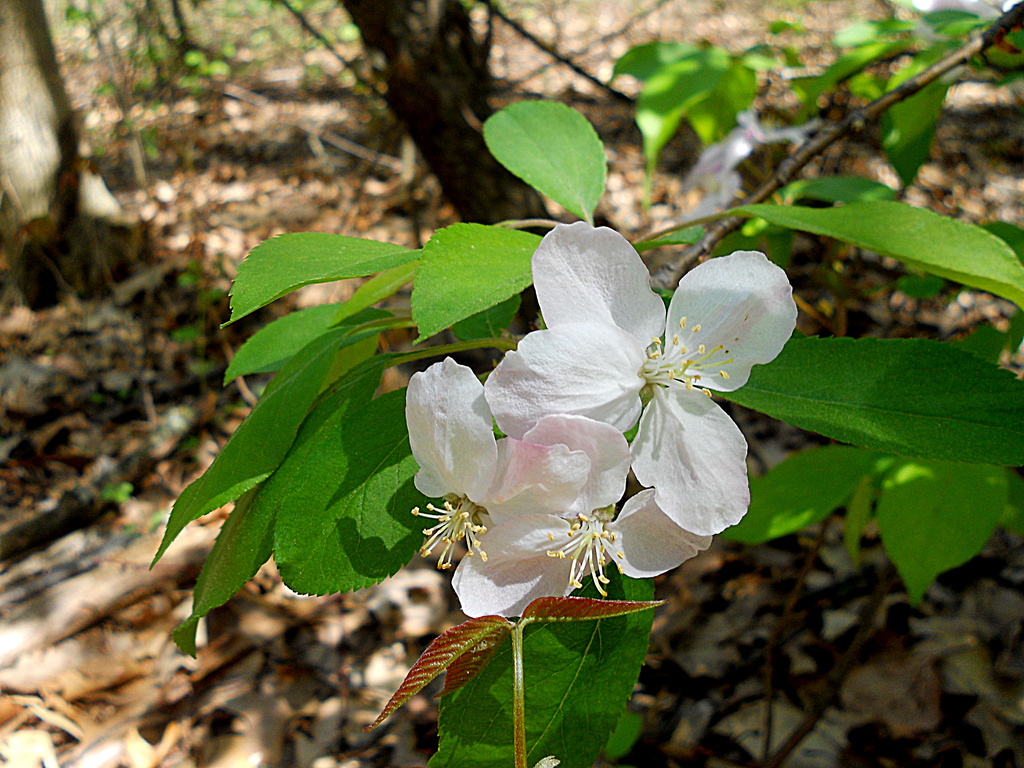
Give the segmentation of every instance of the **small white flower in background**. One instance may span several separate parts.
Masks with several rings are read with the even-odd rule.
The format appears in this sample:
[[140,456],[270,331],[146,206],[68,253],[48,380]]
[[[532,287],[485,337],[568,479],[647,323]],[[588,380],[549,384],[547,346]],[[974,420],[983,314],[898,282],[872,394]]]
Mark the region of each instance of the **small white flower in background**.
[[616,518],[615,505],[623,494],[630,457],[628,443],[615,427],[580,416],[548,415],[524,435],[524,442],[542,445],[563,445],[588,456],[590,467],[585,481],[573,502],[554,514],[505,514],[480,540],[489,557],[464,559],[452,580],[464,612],[470,616],[490,615],[517,616],[537,597],[568,595],[591,577],[602,596],[609,580],[604,570],[612,564],[629,577],[648,578],[668,571],[710,545],[710,537],[693,535],[679,527],[658,508],[651,489],[630,498]]
[[509,439],[496,440],[482,385],[470,369],[448,358],[411,377],[407,393],[406,416],[412,454],[420,466],[413,483],[426,496],[445,499],[441,507],[428,504],[426,512],[416,507],[412,513],[438,522],[423,531],[427,538],[420,552],[425,556],[442,544],[438,566],[443,569],[450,567],[455,543],[464,539],[470,555],[487,556],[479,541],[494,519],[523,512],[566,510],[575,500],[590,471],[590,458],[581,451],[572,451],[564,445],[542,446]]
[[682,529],[703,536],[712,535],[741,520],[749,503],[745,439],[730,418],[710,399],[708,390],[732,391],[746,383],[753,365],[774,360],[792,333],[797,313],[786,273],[758,252],[739,252],[703,263],[683,277],[666,313],[664,302],[650,289],[648,271],[634,249],[619,233],[580,222],[556,227],[544,239],[532,258],[535,289],[547,329],[528,334],[491,374],[485,386],[486,397],[500,429],[506,434],[520,439],[544,417],[553,414],[576,414],[607,423],[622,432],[641,422],[631,448],[633,471],[641,484],[655,488],[657,506]]
[[751,111],[744,111],[735,115],[738,125],[724,140],[705,149],[687,175],[683,184],[684,190],[699,189],[705,194],[702,200],[687,216],[691,219],[701,218],[728,207],[739,192],[741,185],[741,179],[736,169],[753,151],[757,145],[780,142],[801,142],[819,126],[818,121],[812,121],[800,126],[777,129],[766,129],[761,126],[755,113]]
[[940,11],[960,11],[972,13],[984,19],[997,17],[1017,4],[1021,0],[1009,0],[1000,6],[999,2],[984,0],[913,0],[914,7],[921,13],[928,13]]

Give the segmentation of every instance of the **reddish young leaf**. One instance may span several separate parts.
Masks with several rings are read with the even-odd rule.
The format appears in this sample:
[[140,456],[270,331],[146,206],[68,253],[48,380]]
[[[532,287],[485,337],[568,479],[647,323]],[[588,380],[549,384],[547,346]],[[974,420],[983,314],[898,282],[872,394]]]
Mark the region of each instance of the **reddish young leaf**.
[[616,617],[651,609],[664,603],[666,601],[649,601],[604,600],[580,597],[541,597],[531,602],[524,611],[522,618],[540,621],[574,621],[593,620]]
[[[513,624],[504,618],[499,616],[485,616],[472,619],[448,630],[434,640],[413,666],[400,687],[392,697],[376,720],[363,730],[370,730],[379,724],[443,671],[465,654],[474,654],[479,659],[472,659],[458,669],[459,686],[470,680],[489,658],[488,647],[496,647],[500,639],[507,635]],[[456,689],[446,682],[445,693]]]
[[454,692],[470,681],[487,663],[508,636],[508,632],[503,630],[495,637],[489,637],[482,640],[476,647],[462,655],[449,666],[446,672],[444,686],[438,697]]

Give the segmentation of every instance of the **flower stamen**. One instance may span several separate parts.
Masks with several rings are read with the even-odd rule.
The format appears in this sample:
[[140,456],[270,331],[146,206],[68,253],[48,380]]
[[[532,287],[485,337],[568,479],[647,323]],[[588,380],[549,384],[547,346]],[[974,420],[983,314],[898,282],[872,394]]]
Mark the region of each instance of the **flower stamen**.
[[[599,593],[606,598],[607,592],[604,587],[609,581],[604,572],[604,567],[609,561],[610,550],[615,541],[615,535],[608,531],[600,513],[594,519],[580,512],[566,533],[570,541],[557,548],[546,552],[549,557],[572,560],[569,577],[569,584],[576,590],[583,586],[583,578],[589,573]],[[625,557],[621,550],[615,550],[611,553],[620,559]]]
[[421,556],[427,557],[439,543],[444,545],[438,560],[437,567],[443,571],[452,567],[452,557],[456,542],[465,539],[468,551],[467,556],[479,555],[482,561],[487,562],[487,554],[480,546],[479,537],[486,533],[487,527],[481,523],[481,514],[487,512],[467,498],[454,495],[445,500],[442,509],[427,503],[428,512],[424,512],[418,507],[414,507],[411,512],[414,516],[430,518],[439,521],[432,527],[423,529],[422,533],[427,537],[420,550]]

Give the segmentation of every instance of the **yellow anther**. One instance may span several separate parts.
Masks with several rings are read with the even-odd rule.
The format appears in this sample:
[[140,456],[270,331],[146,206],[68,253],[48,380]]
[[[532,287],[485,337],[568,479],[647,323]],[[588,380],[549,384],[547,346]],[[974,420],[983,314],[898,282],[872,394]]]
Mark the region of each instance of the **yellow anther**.
[[730,377],[729,374],[724,370],[720,370],[722,371],[719,371],[719,375],[723,378],[727,380],[731,378]]
[[700,355],[704,355],[706,353],[706,349],[705,345],[701,344],[698,348],[698,352]]
[[679,322],[679,325],[680,329],[685,329],[687,323],[687,319],[686,317],[682,317]]
[[695,333],[700,331],[702,327],[700,324],[698,324],[693,326],[692,331],[693,332]]

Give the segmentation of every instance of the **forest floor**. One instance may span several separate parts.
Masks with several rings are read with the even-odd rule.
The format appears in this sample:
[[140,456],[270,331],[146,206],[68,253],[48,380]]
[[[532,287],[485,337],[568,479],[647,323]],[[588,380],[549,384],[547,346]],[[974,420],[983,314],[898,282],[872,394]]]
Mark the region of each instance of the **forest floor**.
[[[0,317],[0,764],[16,767],[424,766],[437,745],[437,700],[419,694],[377,731],[363,733],[433,636],[463,620],[446,575],[420,559],[381,585],[350,594],[308,599],[285,588],[270,563],[230,602],[203,621],[197,659],[178,652],[169,634],[189,613],[192,585],[227,512],[222,509],[189,526],[154,570],[149,567],[173,500],[212,460],[267,383],[258,377],[222,388],[221,376],[234,351],[256,329],[292,308],[347,299],[359,281],[312,286],[227,328],[229,281],[249,249],[274,234],[315,229],[418,246],[456,217],[430,173],[404,150],[401,126],[279,5],[252,0],[211,0],[185,8],[206,57],[166,82],[157,77],[161,43],[140,30],[154,20],[117,3],[61,24],[57,42],[66,82],[100,171],[126,210],[145,223],[150,248],[106,299],[34,311],[6,302]],[[656,583],[660,599],[648,656],[628,711],[614,764],[642,766],[921,766],[1024,766],[1024,549],[1019,538],[1001,530],[974,560],[944,575],[913,608],[870,529],[857,565],[844,548],[841,520],[830,519],[797,535],[752,548],[723,540]],[[514,18],[604,81],[628,47],[655,39],[708,40],[736,52],[762,42],[771,20],[801,21],[808,33],[775,41],[808,47],[813,68],[831,61],[830,34],[856,17],[880,17],[880,2],[538,0],[507,5]],[[697,200],[681,190],[681,179],[700,151],[692,135],[671,141],[655,178],[651,209],[642,207],[643,154],[631,111],[496,21],[494,63],[504,99],[552,97],[576,107],[592,121],[609,149],[609,184],[599,213],[630,238],[678,221]],[[1024,221],[1024,123],[1019,96],[983,82],[954,87],[929,160],[905,200],[971,221]],[[844,325],[849,335],[956,337],[983,323],[1003,324],[1013,308],[984,293],[953,288],[922,301],[896,290],[897,265],[834,253],[823,267],[808,245],[791,270],[807,333],[835,331],[836,305],[823,269],[844,268]],[[751,445],[751,470],[757,474],[819,438],[733,407]],[[822,166],[897,184],[870,132],[833,148]],[[350,26],[329,1],[305,3],[307,17],[328,34],[344,60],[360,57]],[[769,90],[758,108],[784,115],[791,104]],[[784,149],[744,167],[755,176]],[[384,386],[405,385],[395,371]]]

